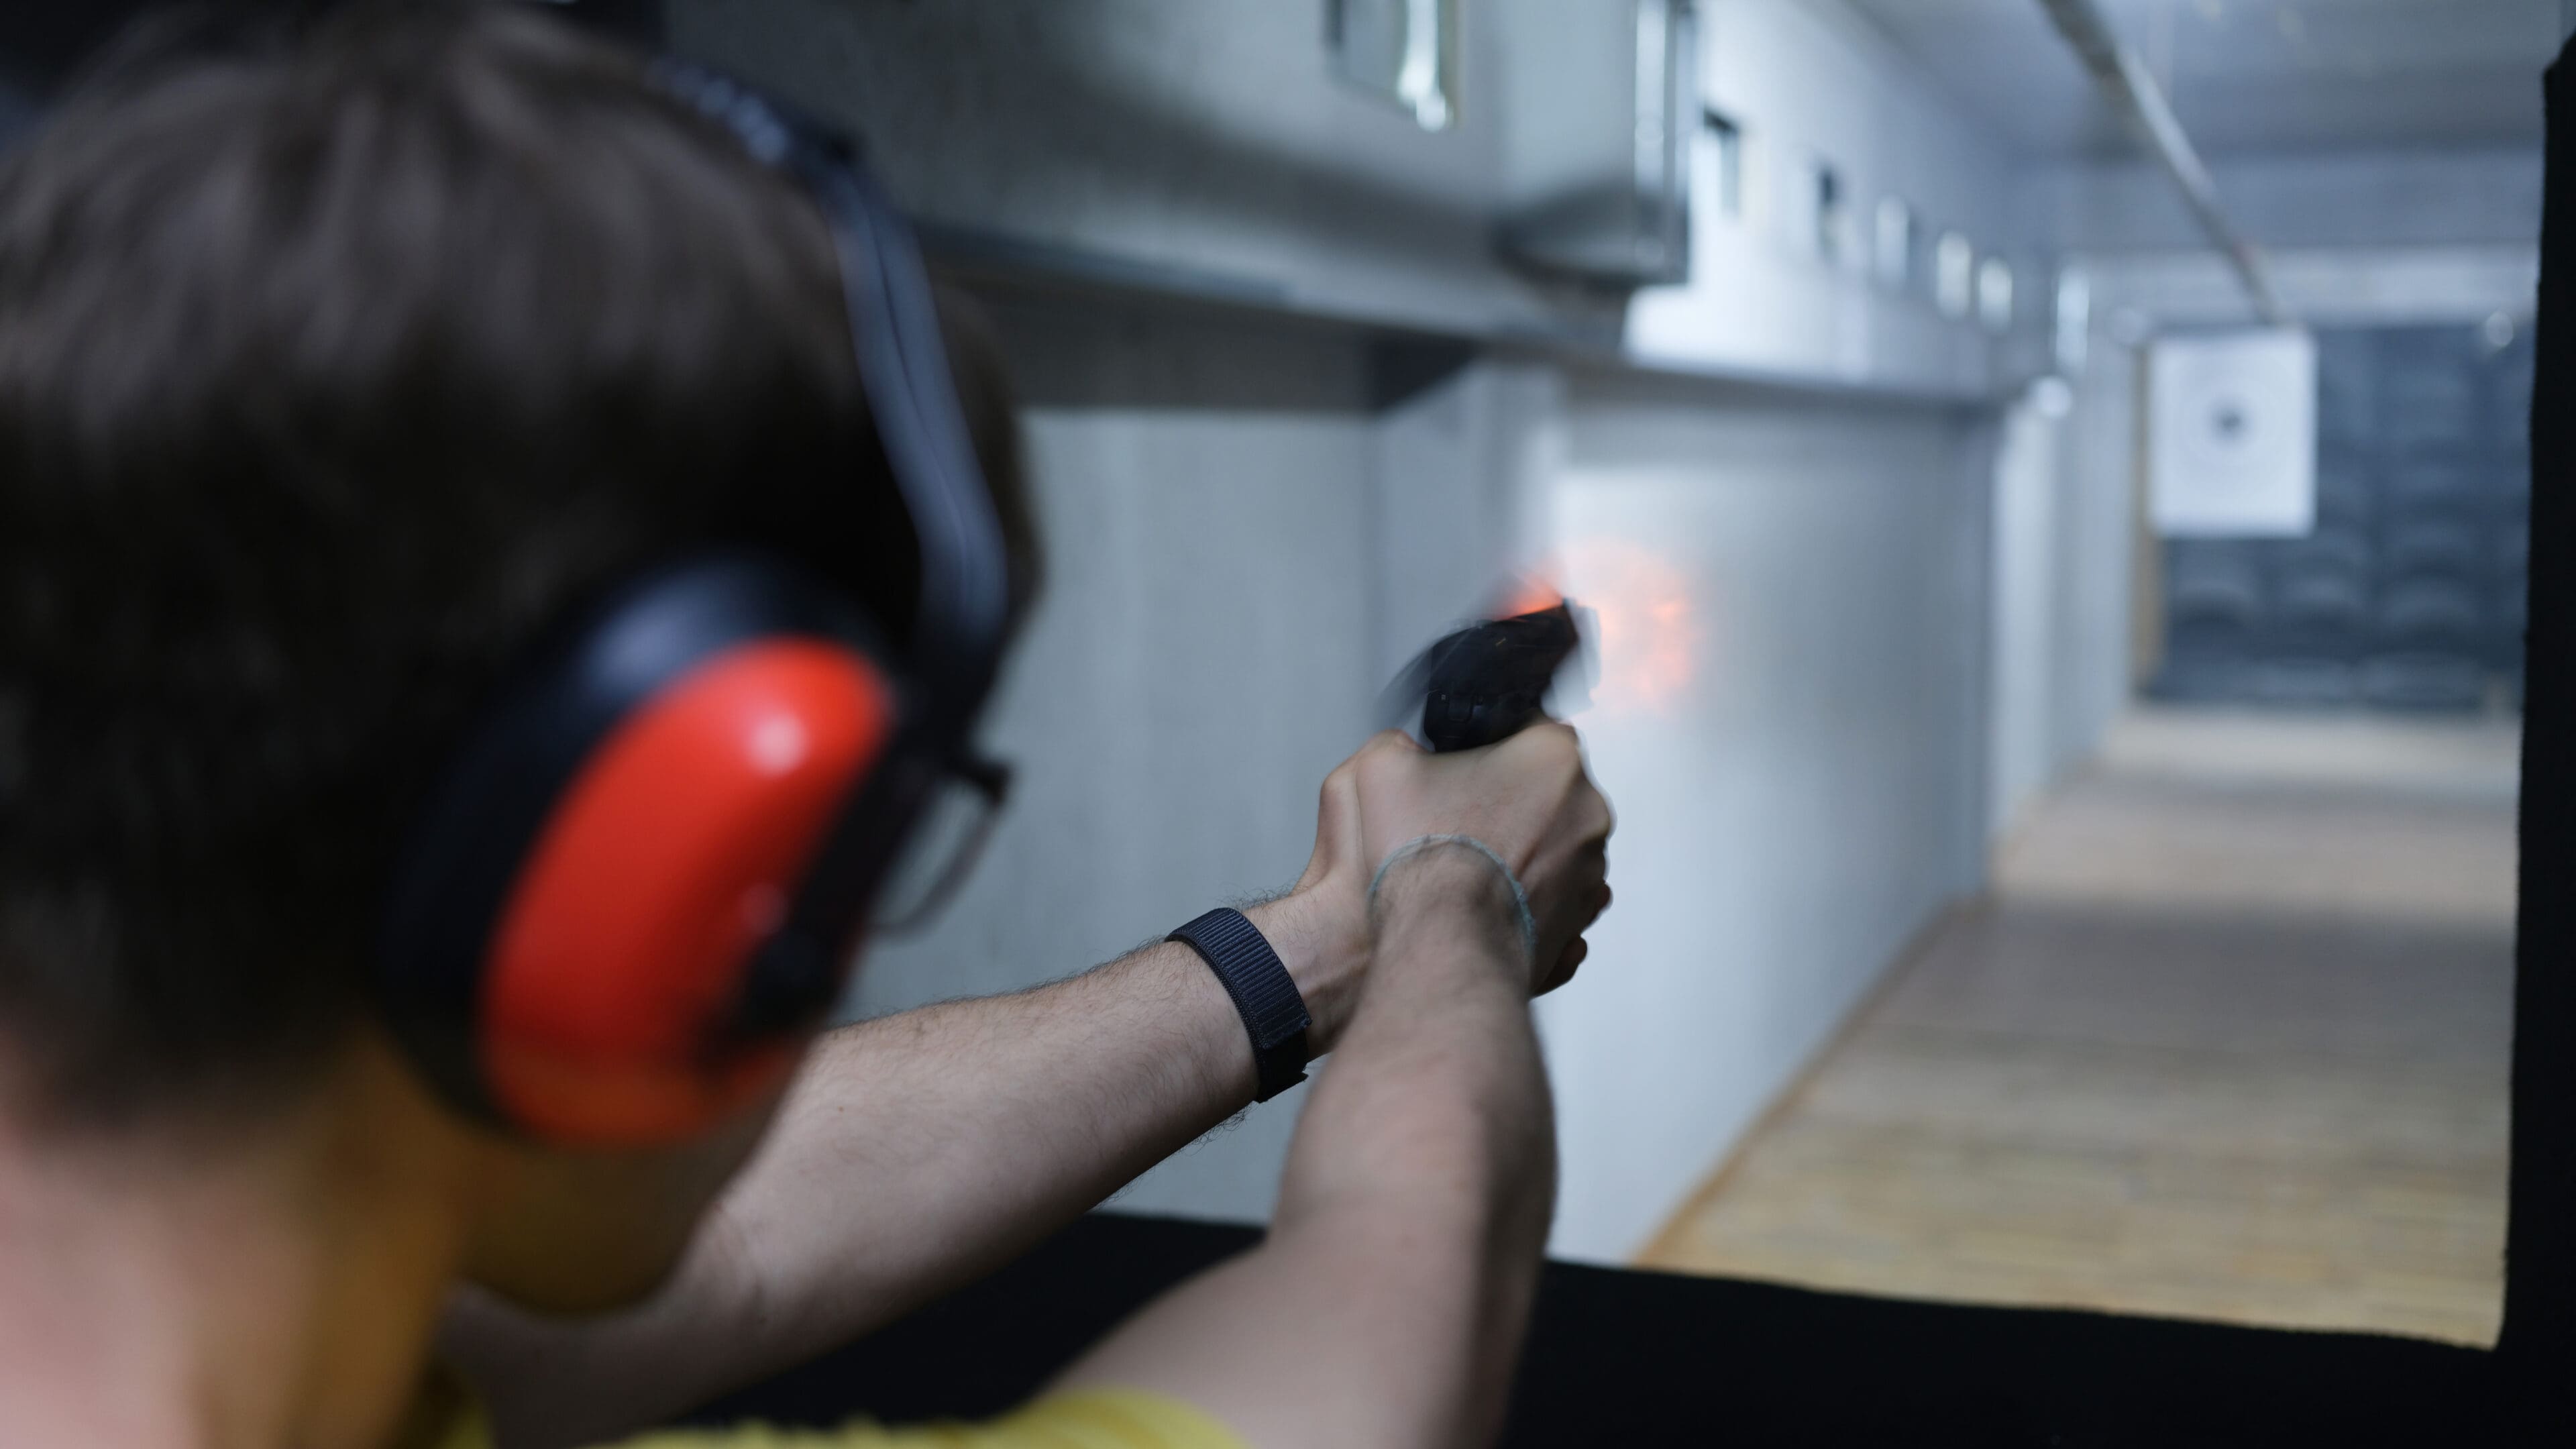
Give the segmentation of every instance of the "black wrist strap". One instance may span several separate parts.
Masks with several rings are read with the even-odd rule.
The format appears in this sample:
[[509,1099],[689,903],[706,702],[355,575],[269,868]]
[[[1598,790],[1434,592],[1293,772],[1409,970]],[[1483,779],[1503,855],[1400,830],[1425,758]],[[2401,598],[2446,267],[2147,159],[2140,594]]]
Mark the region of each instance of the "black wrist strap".
[[1283,963],[1257,928],[1238,910],[1223,907],[1210,911],[1171,932],[1166,939],[1187,944],[1207,962],[1225,988],[1244,1021],[1253,1048],[1258,1086],[1255,1102],[1264,1102],[1306,1079],[1304,1068],[1309,1060],[1306,1034],[1312,1020],[1301,996]]

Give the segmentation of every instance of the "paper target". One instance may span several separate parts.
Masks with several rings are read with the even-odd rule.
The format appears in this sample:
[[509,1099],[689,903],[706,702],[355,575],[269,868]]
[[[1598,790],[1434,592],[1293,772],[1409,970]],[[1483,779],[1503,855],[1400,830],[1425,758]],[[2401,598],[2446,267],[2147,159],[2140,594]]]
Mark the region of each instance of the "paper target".
[[2151,514],[2159,534],[2176,537],[2283,537],[2309,534],[2315,519],[2316,346],[2304,330],[2282,329],[2164,339],[2154,346],[2150,366],[2150,430]]

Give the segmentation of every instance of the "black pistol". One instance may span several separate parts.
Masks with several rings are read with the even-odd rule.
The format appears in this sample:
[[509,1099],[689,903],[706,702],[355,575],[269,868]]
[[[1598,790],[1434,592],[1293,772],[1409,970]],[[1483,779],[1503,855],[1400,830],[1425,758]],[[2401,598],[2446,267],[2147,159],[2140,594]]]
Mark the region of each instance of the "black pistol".
[[1562,599],[1549,608],[1469,625],[1433,644],[1397,684],[1402,693],[1408,680],[1422,695],[1421,731],[1424,739],[1436,753],[1472,749],[1506,739],[1543,715],[1546,696],[1559,671],[1583,644],[1574,608]]

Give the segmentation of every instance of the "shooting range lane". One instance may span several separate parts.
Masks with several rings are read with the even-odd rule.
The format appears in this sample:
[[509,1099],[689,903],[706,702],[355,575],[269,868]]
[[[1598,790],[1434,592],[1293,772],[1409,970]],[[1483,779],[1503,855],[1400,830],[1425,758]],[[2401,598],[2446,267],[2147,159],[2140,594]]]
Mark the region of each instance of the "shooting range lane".
[[1644,1266],[1955,1301],[2092,1308],[2276,1326],[2370,1330],[2489,1346],[2500,1325],[2506,1192],[2518,733],[2509,725],[2147,713],[2122,722],[2098,766],[2042,802],[2002,851],[1994,896],[1950,916],[1645,1253]]

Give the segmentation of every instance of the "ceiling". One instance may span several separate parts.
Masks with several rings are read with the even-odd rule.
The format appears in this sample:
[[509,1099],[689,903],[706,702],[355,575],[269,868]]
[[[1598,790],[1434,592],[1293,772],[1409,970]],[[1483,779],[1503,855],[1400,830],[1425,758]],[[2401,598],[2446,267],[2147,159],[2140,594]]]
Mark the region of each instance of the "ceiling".
[[[2405,146],[2539,144],[2542,136],[2541,73],[2557,51],[2562,30],[2560,0],[2099,0],[2107,16],[2165,82],[2175,111],[2197,148],[2209,156]],[[2129,154],[2135,145],[2035,0],[1848,0],[2018,153],[2036,157],[2093,157]]]

